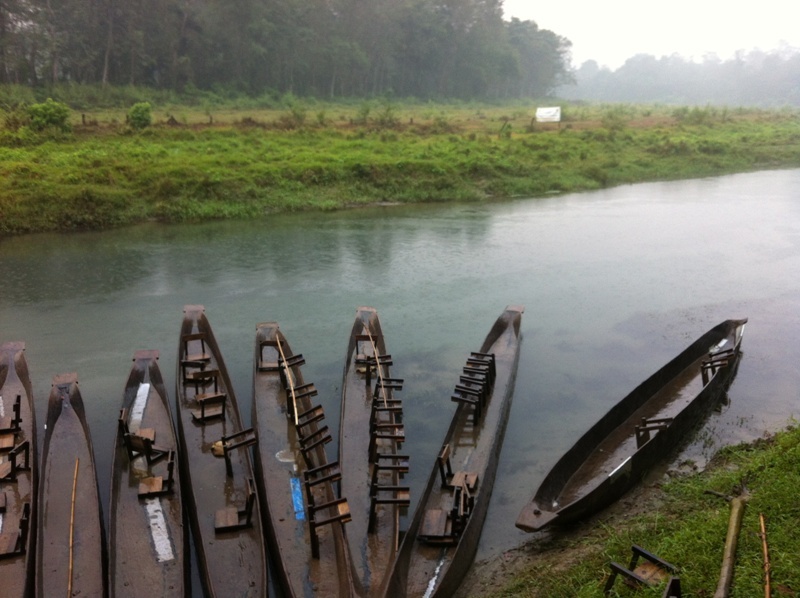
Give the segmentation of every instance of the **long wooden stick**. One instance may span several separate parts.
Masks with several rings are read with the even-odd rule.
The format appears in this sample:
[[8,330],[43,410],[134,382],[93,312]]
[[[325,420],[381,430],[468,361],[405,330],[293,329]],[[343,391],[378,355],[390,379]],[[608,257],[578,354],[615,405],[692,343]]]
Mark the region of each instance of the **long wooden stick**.
[[735,558],[736,550],[746,503],[746,499],[739,497],[731,499],[731,510],[719,582],[713,598],[728,598],[733,578],[735,563]]
[[764,565],[763,564],[765,580],[765,598],[771,598],[771,580],[770,569],[771,571],[768,547],[765,520],[763,513],[759,514],[761,533],[762,545]]
[[71,598],[72,594],[73,574],[73,569],[74,561],[73,557],[74,547],[74,531],[75,509],[78,473],[79,469],[79,459],[76,458],[75,464],[71,502],[70,532],[69,535],[69,570],[68,583],[67,598]]

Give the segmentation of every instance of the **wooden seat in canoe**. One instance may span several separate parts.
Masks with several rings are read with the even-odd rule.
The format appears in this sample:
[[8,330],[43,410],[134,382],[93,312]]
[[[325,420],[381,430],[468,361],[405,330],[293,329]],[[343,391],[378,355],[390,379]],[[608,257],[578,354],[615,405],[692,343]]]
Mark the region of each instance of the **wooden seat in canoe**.
[[449,512],[443,509],[427,509],[424,516],[417,539],[428,544],[443,545],[453,545],[457,543],[458,539],[452,532],[452,522],[449,515]]
[[[199,333],[193,333],[182,335],[183,351],[183,357],[181,361],[181,365],[184,370],[188,367],[203,367],[211,361],[211,354],[206,351],[206,334],[201,332]],[[199,341],[200,343],[200,351],[190,352],[190,344]]]
[[442,448],[437,458],[437,463],[439,470],[443,487],[450,487],[450,481],[454,475],[452,469],[450,459],[450,452],[451,450],[449,442],[442,447]]
[[165,480],[163,476],[151,476],[144,479],[140,482],[138,489],[138,496],[141,498],[149,498],[168,494],[173,491],[174,479],[175,451],[169,451],[167,463],[167,477]]
[[[17,472],[20,470],[30,470],[30,441],[26,440],[15,446],[8,454],[8,459],[0,464],[0,481],[17,482]],[[20,454],[24,457],[24,464],[20,464],[18,461]]]
[[152,464],[167,456],[169,449],[161,448],[155,446],[155,430],[151,428],[140,428],[135,432],[131,432],[128,425],[129,412],[127,408],[123,408],[120,412],[118,423],[120,432],[122,435],[126,450],[131,461],[138,457],[145,457],[147,463]]
[[640,448],[651,439],[651,432],[658,432],[667,428],[671,425],[673,418],[652,419],[642,418],[640,424],[635,426],[635,434],[637,449]]
[[233,506],[220,509],[215,513],[215,531],[221,533],[241,530],[252,526],[252,519],[254,506],[256,495],[254,484],[252,478],[247,478],[247,495],[244,509],[240,510]]
[[28,529],[30,521],[30,503],[26,502],[23,507],[23,511],[19,523],[19,528],[16,530],[0,533],[0,559],[11,558],[25,553],[26,548],[25,541],[28,535]]
[[478,480],[478,474],[473,472],[458,471],[454,473],[449,485],[453,487],[460,486],[466,486],[470,493],[474,493],[477,488]]
[[268,347],[277,350],[277,340],[262,340],[259,344],[259,349],[257,367],[258,371],[264,372],[273,371],[278,371],[282,368],[278,360],[264,360],[264,349]]
[[[21,415],[21,395],[18,394],[12,408],[13,412],[13,416],[6,416],[0,417],[0,434],[5,435],[11,434],[12,438],[14,434],[20,431]],[[0,450],[3,450],[1,442],[0,444]],[[13,448],[13,445],[7,448]]]
[[231,478],[233,475],[232,464],[230,458],[230,454],[233,450],[250,446],[257,443],[257,437],[253,428],[249,428],[227,436],[222,436],[221,441],[223,451],[223,455],[225,459],[227,475]]
[[340,481],[342,476],[338,461],[333,461],[314,468],[308,469],[304,471],[304,478],[307,492],[314,486],[329,482],[331,483]]
[[[316,531],[318,527],[339,522],[346,523],[352,520],[350,509],[346,498],[340,498],[324,503],[318,505],[314,503],[313,495],[309,486],[306,486],[306,494],[309,519],[309,528],[312,550],[312,556],[316,559],[320,559],[319,548],[319,540]],[[317,518],[320,511],[326,511],[333,510],[333,514],[321,519]]]

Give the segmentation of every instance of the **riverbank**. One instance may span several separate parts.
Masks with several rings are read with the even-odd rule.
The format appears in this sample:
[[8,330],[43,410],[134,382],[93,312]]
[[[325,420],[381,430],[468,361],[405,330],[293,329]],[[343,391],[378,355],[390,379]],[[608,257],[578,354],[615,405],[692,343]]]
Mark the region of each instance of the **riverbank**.
[[73,113],[71,133],[3,129],[0,138],[0,234],[103,229],[149,221],[176,222],[263,217],[276,212],[339,209],[382,202],[486,201],[580,191],[645,181],[682,179],[800,165],[800,120],[793,111],[655,108],[651,107],[564,107],[564,123],[538,124],[532,121],[534,107],[451,107],[426,105],[399,107],[387,104],[368,111],[363,107],[319,106],[313,117],[307,109],[203,111],[179,108],[161,112],[154,125],[136,133],[125,125],[123,111]]
[[[703,473],[686,473],[687,463],[678,470],[661,472],[628,494],[618,503],[589,520],[570,528],[537,535],[518,549],[510,550],[495,558],[475,564],[458,596],[546,597],[550,598],[601,597],[612,559],[627,566],[634,543],[677,566],[684,596],[712,596],[718,583],[730,511],[728,503],[719,495],[747,497],[747,505],[739,538],[731,597],[763,596],[765,580],[760,515],[764,515],[773,595],[795,596],[800,590],[800,559],[796,551],[797,487],[800,482],[797,461],[800,450],[800,430],[792,427],[767,439],[722,450]],[[625,587],[620,577],[613,588],[622,596],[662,596],[663,585],[651,590],[634,592]]]

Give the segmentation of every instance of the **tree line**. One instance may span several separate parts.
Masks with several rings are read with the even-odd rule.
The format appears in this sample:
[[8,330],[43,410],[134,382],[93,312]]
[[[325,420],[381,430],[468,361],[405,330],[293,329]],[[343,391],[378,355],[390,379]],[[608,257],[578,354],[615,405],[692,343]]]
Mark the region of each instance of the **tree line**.
[[712,54],[697,62],[675,55],[660,57],[644,54],[632,57],[616,70],[601,67],[594,61],[586,61],[575,72],[574,84],[560,88],[557,94],[569,99],[612,102],[649,103],[656,102],[677,104],[779,107],[784,106],[800,106],[800,50],[785,47],[771,52],[756,50],[748,52],[740,51],[731,59],[723,60]]
[[503,20],[502,0],[0,0],[0,82],[35,86],[69,82],[85,84],[148,86],[163,89],[230,89],[254,95],[270,91],[320,97],[360,97],[390,94],[422,98],[502,98],[543,96],[570,78],[569,40],[530,21]]

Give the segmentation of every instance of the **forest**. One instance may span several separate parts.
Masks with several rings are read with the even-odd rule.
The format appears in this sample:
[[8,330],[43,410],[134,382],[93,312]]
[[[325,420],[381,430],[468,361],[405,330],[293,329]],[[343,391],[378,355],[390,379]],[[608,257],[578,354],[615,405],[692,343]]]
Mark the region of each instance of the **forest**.
[[543,96],[570,79],[570,41],[529,21],[503,20],[502,0],[93,0],[1,0],[0,5],[0,84],[39,86],[67,83],[134,86],[181,91],[193,88],[251,94],[273,93],[328,98],[377,96],[499,99]]
[[658,58],[652,55],[640,54],[630,58],[616,70],[600,67],[596,61],[586,61],[574,73],[574,83],[559,89],[555,92],[565,99],[604,102],[651,103],[657,102],[679,105],[714,105],[771,107],[800,106],[800,50],[788,46],[767,52],[759,50],[741,51],[726,61],[715,55],[704,56],[701,61],[694,61],[676,54]]

